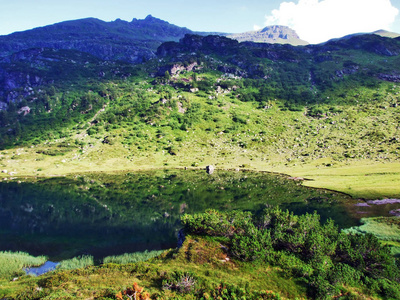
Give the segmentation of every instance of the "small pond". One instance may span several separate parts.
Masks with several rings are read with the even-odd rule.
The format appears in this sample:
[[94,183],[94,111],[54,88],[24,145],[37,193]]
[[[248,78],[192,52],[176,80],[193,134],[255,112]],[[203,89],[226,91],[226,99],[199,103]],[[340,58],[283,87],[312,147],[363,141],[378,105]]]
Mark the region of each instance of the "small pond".
[[24,270],[28,276],[29,275],[38,276],[51,271],[54,271],[59,263],[50,261],[48,261],[43,264],[43,265],[36,267],[25,268]]
[[180,216],[185,213],[203,212],[207,209],[228,210],[238,209],[259,212],[269,205],[278,205],[282,208],[291,210],[299,214],[316,211],[320,214],[323,221],[332,217],[341,228],[359,225],[359,219],[365,216],[357,213],[356,201],[345,195],[334,192],[303,187],[300,182],[290,180],[283,176],[265,173],[218,171],[209,176],[205,171],[181,170],[159,170],[143,172],[106,174],[102,173],[49,178],[29,178],[11,182],[0,182],[0,250],[24,251],[34,255],[47,255],[52,262],[84,254],[93,255],[97,260],[106,256],[138,251],[164,249],[176,247],[178,232],[180,228]]

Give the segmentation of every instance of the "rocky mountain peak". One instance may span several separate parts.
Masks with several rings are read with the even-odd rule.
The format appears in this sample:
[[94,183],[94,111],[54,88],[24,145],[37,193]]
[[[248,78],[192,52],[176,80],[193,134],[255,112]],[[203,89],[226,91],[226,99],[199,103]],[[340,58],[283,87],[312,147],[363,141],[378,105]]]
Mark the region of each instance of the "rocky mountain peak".
[[289,37],[293,37],[299,39],[299,37],[295,31],[286,26],[276,25],[272,25],[274,26],[268,26],[258,31],[258,32],[262,33],[266,33],[268,34],[270,38],[277,39],[279,38],[284,39],[288,39]]
[[136,24],[140,24],[149,26],[150,25],[157,25],[155,24],[164,25],[171,25],[169,22],[162,20],[158,18],[154,17],[150,14],[148,15],[147,15],[145,19],[138,19],[134,18],[131,23]]
[[240,42],[250,41],[251,42],[271,43],[299,45],[307,45],[308,42],[301,40],[297,33],[292,29],[286,26],[276,25],[268,26],[260,30],[228,35],[228,37],[239,41]]
[[160,19],[153,17],[150,13],[149,16],[148,14],[144,20],[147,21],[162,21]]

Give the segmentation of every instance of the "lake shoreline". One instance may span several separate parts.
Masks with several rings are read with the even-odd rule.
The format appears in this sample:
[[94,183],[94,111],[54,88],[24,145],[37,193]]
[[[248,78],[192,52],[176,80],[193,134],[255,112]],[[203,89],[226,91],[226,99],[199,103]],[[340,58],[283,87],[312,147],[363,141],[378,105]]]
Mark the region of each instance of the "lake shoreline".
[[[350,196],[354,198],[359,198],[363,200],[373,200],[389,198],[400,198],[400,163],[379,163],[368,161],[356,162],[328,167],[319,167],[318,162],[294,166],[286,166],[282,164],[273,165],[268,167],[263,166],[248,168],[237,168],[226,166],[215,166],[216,170],[233,171],[242,171],[266,173],[304,179],[303,184],[305,186],[324,189],[339,192]],[[78,170],[74,168],[68,169],[64,168],[51,173],[32,173],[14,172],[0,173],[0,181],[17,180],[21,178],[43,178],[71,176],[85,174],[107,174],[120,173],[139,172],[163,170],[205,170],[206,165],[202,166],[144,166],[128,167],[121,165],[117,168],[111,168],[104,166],[93,168],[88,168],[84,170]]]

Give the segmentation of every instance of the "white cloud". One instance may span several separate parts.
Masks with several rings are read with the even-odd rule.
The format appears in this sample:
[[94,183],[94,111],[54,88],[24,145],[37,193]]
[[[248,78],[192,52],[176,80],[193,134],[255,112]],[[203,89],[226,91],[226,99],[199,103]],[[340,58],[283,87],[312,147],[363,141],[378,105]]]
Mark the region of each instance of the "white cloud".
[[299,0],[297,4],[293,2],[281,2],[279,9],[272,10],[272,14],[266,16],[266,25],[285,25],[290,27],[296,31],[300,38],[312,43],[319,43],[330,39],[344,36],[349,34],[361,32],[372,32],[380,29],[391,30],[391,25],[400,11],[392,5],[390,0]]
[[262,29],[262,27],[258,25],[255,24],[253,27],[254,30],[257,31],[261,29]]

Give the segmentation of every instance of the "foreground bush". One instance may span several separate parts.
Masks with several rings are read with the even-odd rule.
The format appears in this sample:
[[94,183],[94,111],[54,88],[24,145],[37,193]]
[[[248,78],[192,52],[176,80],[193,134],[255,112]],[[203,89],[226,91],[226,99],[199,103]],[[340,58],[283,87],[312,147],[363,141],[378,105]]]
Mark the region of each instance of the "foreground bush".
[[298,216],[288,211],[273,208],[265,210],[260,217],[247,212],[230,212],[222,213],[214,210],[210,210],[203,214],[189,215],[183,215],[182,220],[186,233],[227,238],[227,248],[230,255],[242,261],[262,261],[280,267],[287,276],[294,276],[306,281],[310,296],[317,298],[335,297],[346,292],[345,286],[351,286],[369,290],[369,293],[391,298],[400,298],[400,274],[396,260],[391,254],[388,246],[383,246],[376,237],[370,234],[351,234],[341,233],[331,220],[322,225],[319,216],[315,213]]

